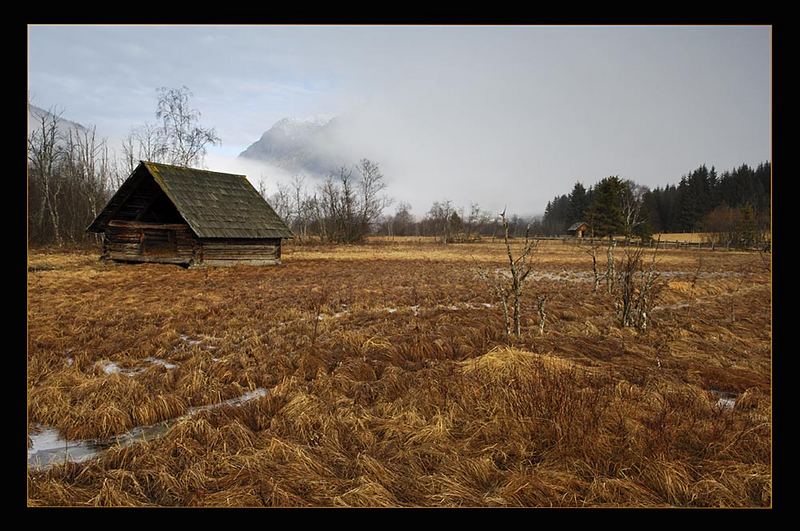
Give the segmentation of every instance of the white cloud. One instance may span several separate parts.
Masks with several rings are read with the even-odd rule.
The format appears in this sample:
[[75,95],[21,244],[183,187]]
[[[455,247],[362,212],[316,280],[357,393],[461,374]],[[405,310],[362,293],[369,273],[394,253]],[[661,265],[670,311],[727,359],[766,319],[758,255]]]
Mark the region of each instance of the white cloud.
[[[224,144],[208,153],[225,165],[279,119],[323,114],[348,116],[355,122],[347,138],[352,158],[371,157],[380,162],[395,198],[410,201],[419,215],[433,201],[447,197],[464,206],[474,200],[491,209],[508,208],[523,213],[539,213],[554,195],[568,192],[576,179],[588,185],[612,173],[653,186],[671,181],[705,161],[722,169],[770,157],[770,36],[769,27],[624,27],[350,27],[326,26],[198,27],[66,27],[33,27],[30,32],[30,88],[43,108],[55,104],[67,110],[65,117],[85,124],[97,123],[100,134],[114,137],[153,117],[156,86],[190,86],[205,127],[215,127]],[[263,170],[278,179],[278,170]]]

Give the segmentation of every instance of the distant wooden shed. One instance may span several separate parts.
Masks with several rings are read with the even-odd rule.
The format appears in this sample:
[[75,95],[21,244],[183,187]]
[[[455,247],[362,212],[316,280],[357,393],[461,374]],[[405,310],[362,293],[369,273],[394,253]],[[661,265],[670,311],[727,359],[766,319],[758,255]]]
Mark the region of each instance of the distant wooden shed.
[[586,233],[589,229],[589,225],[585,222],[577,222],[568,228],[567,231],[569,234],[575,236],[579,238],[583,238]]
[[293,233],[244,176],[142,161],[88,228],[90,232],[103,233],[102,258],[120,261],[168,263],[195,266],[203,265],[222,266],[241,264],[256,265],[280,264],[282,239],[293,237]]

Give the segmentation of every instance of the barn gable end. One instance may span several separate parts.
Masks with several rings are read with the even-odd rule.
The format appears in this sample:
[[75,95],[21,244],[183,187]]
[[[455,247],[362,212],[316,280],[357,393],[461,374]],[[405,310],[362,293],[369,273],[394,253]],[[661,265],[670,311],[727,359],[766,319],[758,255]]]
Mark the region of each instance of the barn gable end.
[[575,223],[568,228],[567,232],[579,238],[583,238],[589,230],[589,225],[585,222],[581,221]]

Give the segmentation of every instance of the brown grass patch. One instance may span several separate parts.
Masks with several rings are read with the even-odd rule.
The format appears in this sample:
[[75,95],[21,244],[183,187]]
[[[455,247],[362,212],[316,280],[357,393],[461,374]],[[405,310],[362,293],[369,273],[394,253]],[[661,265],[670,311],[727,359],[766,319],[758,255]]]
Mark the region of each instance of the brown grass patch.
[[[392,240],[361,246],[289,246],[281,267],[186,270],[172,266],[100,264],[90,255],[31,252],[29,280],[28,417],[74,439],[103,437],[184,415],[190,407],[214,404],[264,386],[268,395],[243,404],[202,411],[175,423],[160,439],[109,450],[95,460],[28,472],[29,505],[294,506],[771,506],[771,335],[769,275],[750,253],[703,252],[703,273],[692,286],[698,251],[659,250],[659,269],[672,272],[646,334],[618,327],[612,298],[591,292],[591,282],[559,280],[556,274],[590,272],[591,260],[579,247],[548,241],[541,245],[537,271],[551,273],[532,283],[523,299],[523,336],[510,345],[503,334],[501,310],[472,270],[474,261],[502,266],[505,254],[500,242],[441,246],[433,242]],[[538,294],[549,294],[546,335],[539,337],[535,303]],[[327,294],[315,337],[309,302],[324,286]],[[734,408],[720,408],[713,390],[737,395]],[[99,362],[113,362],[128,372],[106,375]],[[147,361],[151,356],[176,365],[172,369]]]

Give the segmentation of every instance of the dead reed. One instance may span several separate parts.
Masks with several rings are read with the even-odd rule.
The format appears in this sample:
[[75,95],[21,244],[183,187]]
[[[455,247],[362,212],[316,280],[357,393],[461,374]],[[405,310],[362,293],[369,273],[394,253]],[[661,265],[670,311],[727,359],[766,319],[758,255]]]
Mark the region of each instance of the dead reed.
[[[172,506],[771,506],[771,337],[769,276],[741,253],[705,254],[701,274],[688,251],[658,251],[668,282],[655,304],[646,334],[619,326],[612,297],[592,291],[591,260],[581,249],[547,242],[540,250],[542,275],[522,303],[524,317],[520,338],[505,337],[502,312],[487,287],[469,271],[474,260],[502,267],[503,249],[499,244],[449,245],[446,250],[426,242],[383,242],[380,246],[326,247],[304,246],[288,253],[282,267],[185,270],[170,266],[101,264],[82,255],[32,254],[29,278],[28,421],[55,427],[68,439],[103,437],[186,414],[189,408],[221,402],[257,388],[269,388],[267,395],[241,405],[205,410],[178,421],[159,439],[111,449],[93,460],[28,473],[29,505]],[[547,333],[540,336],[536,297],[547,295]],[[737,394],[733,408],[719,407],[715,391]],[[732,301],[749,311],[727,321]]]

